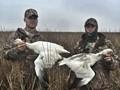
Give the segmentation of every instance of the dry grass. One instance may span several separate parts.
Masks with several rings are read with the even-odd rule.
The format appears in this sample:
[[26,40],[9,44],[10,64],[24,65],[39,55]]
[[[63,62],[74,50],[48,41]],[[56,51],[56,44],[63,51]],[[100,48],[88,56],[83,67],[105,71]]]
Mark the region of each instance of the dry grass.
[[[12,62],[12,61],[5,60],[3,57],[3,49],[6,44],[7,40],[8,42],[8,36],[12,33],[8,32],[0,32],[0,90],[39,90],[38,80],[37,79],[35,75],[34,68],[30,68],[31,66],[35,66],[33,64],[33,62],[26,61],[24,60]],[[49,32],[49,33],[42,32],[42,33],[48,40],[59,44],[64,46],[67,49],[71,51],[72,51],[72,47],[74,46],[76,41],[80,38],[81,33],[53,33]],[[55,68],[48,69],[47,72],[48,70],[49,82],[50,80],[49,90],[63,90],[66,84],[65,81],[67,74],[67,70],[63,67],[61,68],[57,66],[54,66]],[[117,50],[118,55],[120,56],[120,33],[106,33],[107,37],[112,41]],[[116,81],[113,85],[111,89],[112,90],[120,90],[118,83],[120,84],[120,71],[118,70],[114,70],[116,71],[112,72],[111,77]],[[112,78],[111,79],[112,82]]]

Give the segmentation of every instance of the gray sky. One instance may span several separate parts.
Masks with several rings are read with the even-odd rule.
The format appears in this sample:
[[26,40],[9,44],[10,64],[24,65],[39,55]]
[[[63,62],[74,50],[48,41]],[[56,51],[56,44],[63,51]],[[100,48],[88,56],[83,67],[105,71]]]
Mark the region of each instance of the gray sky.
[[84,31],[84,23],[86,20],[87,19],[92,17],[97,19],[99,26],[99,31],[115,31],[120,32],[120,0],[18,0],[0,0],[0,26],[3,31],[4,29],[11,30],[16,30],[17,27],[23,27],[24,29],[24,20],[23,22],[24,11],[29,8],[33,8],[37,10],[39,14],[39,20],[38,29],[42,31],[46,30],[47,31]]

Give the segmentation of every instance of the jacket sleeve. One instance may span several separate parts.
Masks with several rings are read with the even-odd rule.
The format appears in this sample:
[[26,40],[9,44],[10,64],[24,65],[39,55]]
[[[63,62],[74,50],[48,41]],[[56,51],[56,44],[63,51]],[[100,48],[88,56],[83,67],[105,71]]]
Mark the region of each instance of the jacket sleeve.
[[10,49],[5,51],[4,58],[8,60],[17,60],[19,56],[17,49],[13,48],[15,49]]
[[21,33],[19,27],[16,32],[13,33],[9,36],[9,40],[8,40],[6,45],[4,49],[4,58],[10,60],[17,60],[19,56],[19,54],[17,53],[21,52],[15,48],[13,47],[15,47],[14,42],[14,41],[16,38],[20,38],[23,39],[25,37],[23,33]]

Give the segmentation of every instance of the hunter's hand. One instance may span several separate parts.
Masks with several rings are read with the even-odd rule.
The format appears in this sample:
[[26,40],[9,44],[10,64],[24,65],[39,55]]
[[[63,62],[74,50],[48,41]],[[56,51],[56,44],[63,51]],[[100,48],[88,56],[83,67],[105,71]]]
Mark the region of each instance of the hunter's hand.
[[26,48],[26,44],[24,43],[20,43],[16,45],[18,46],[16,48],[20,51],[24,51]]

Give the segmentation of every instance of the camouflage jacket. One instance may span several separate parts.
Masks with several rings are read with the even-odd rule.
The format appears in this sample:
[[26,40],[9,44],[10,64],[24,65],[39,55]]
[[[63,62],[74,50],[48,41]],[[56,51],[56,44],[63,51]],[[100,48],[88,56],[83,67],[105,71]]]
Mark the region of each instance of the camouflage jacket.
[[[110,48],[113,49],[114,53],[114,56],[112,61],[108,62],[103,62],[104,65],[106,65],[105,68],[110,69],[114,69],[116,66],[117,60],[115,60],[119,58],[118,57],[116,54],[115,56],[116,52],[115,48],[109,39],[108,41],[105,36],[101,33],[98,33],[97,36],[97,40],[94,42],[89,42],[88,43],[86,34],[84,34],[81,36],[81,40],[77,42],[76,46],[74,48],[74,54],[81,53],[96,53],[103,50],[104,49]],[[101,60],[104,61],[106,60]]]
[[[118,64],[118,58],[117,55],[115,55],[116,54],[116,51],[114,47],[112,44],[111,41],[106,39],[106,37],[102,33],[98,33],[97,39],[96,42],[92,42],[91,44],[90,42],[87,42],[86,38],[87,39],[86,35],[84,34],[82,35],[81,40],[77,42],[77,45],[74,47],[74,54],[77,54],[77,53],[96,53],[102,50],[107,48],[110,48],[114,50],[114,55],[111,61],[105,61],[104,59],[101,60],[96,63],[94,66],[92,67],[96,74],[92,81],[86,86],[85,87],[81,87],[80,90],[119,90],[119,89],[112,89],[115,88],[114,85],[116,83],[116,85],[120,83],[116,83],[117,81],[115,81],[116,80],[116,78],[117,77],[115,73],[115,71],[117,71],[118,68],[117,68],[119,64]],[[118,87],[116,86],[116,88],[118,88],[119,87],[120,88],[119,85],[118,85]],[[112,72],[112,71],[114,71]]]
[[31,42],[33,42],[41,40],[41,41],[45,41],[46,40],[42,37],[44,36],[41,36],[39,32],[35,30],[35,31],[31,33],[21,28],[18,28],[15,33],[12,34],[9,39],[8,44],[6,47],[7,47],[7,51],[6,49],[5,52],[4,58],[10,60],[23,60],[27,59],[30,60],[34,60],[38,55],[31,50],[27,48],[23,51],[20,51],[15,48],[13,47],[15,47],[14,43],[13,43],[16,38],[19,38],[25,41],[33,43]]

